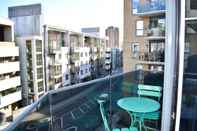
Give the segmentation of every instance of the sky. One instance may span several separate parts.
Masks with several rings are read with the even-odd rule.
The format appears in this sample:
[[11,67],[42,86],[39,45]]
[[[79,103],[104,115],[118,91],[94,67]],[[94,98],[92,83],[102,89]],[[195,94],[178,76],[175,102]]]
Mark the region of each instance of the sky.
[[62,26],[75,31],[79,31],[84,27],[100,27],[101,31],[101,36],[104,36],[104,32],[107,27],[110,26],[114,26],[119,27],[120,31],[120,39],[122,42],[123,28],[123,0],[0,0],[0,16],[3,17],[7,17],[8,15],[8,7],[12,6],[30,4],[41,3],[43,7],[44,24],[48,24],[58,26]]

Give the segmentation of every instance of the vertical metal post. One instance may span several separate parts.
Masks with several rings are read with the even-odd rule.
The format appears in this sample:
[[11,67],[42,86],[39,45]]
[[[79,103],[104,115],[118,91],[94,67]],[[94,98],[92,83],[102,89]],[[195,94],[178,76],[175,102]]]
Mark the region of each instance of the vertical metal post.
[[44,35],[43,34],[44,38],[43,39],[44,43],[43,41],[44,47],[44,69],[45,81],[44,79],[45,85],[45,91],[48,92],[49,91],[48,82],[48,63],[46,62],[48,62],[47,58],[48,48],[48,29],[47,25],[45,25],[43,26],[44,30],[43,28],[44,32],[43,31]]
[[180,7],[179,12],[180,10],[180,17],[179,22],[180,20],[179,29],[180,29],[179,34],[179,63],[178,63],[179,65],[178,70],[179,68],[178,77],[178,82],[177,97],[176,114],[175,127],[175,131],[179,131],[180,122],[181,110],[182,95],[183,81],[184,64],[184,56],[185,40],[185,6],[186,8],[185,4],[185,0],[178,1],[180,2]]
[[164,80],[163,97],[162,112],[161,131],[170,131],[171,127],[171,118],[172,108],[173,90],[174,84],[176,84],[174,81],[176,73],[175,75],[175,73],[176,47],[176,24],[177,20],[176,11],[176,0],[166,0],[166,33],[165,52],[165,59],[164,76]]

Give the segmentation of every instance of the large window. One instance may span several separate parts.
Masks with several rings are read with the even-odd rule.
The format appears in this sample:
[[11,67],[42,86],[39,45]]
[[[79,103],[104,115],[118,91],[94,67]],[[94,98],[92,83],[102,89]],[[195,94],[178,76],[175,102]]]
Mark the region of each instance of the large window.
[[136,36],[143,36],[144,32],[144,21],[140,20],[139,20],[137,21],[136,22]]

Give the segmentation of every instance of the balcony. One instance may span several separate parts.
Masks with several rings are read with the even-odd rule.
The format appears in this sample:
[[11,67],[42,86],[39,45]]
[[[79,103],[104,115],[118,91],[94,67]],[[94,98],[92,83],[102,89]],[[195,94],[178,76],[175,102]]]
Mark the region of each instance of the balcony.
[[4,41],[0,41],[0,47],[15,47],[15,43],[14,42]]
[[111,58],[111,53],[106,53],[105,56],[107,58]]
[[11,93],[5,96],[0,97],[0,108],[4,107],[11,104],[16,102],[22,99],[21,91],[16,91],[18,92]]
[[166,7],[165,6],[165,0],[150,0],[152,1],[145,0],[145,3],[144,4],[138,3],[137,6],[136,12],[133,14],[140,16],[153,16],[158,15],[165,14]]
[[[19,56],[19,48],[18,47],[9,47],[9,46],[3,46],[2,48],[1,45],[0,45],[1,48],[0,48],[0,57],[13,57],[13,56]],[[1,44],[1,43],[0,43]]]
[[[163,73],[154,74],[150,72],[142,72],[136,71],[131,73],[120,74],[115,76],[107,77],[76,85],[72,86],[67,86],[50,92],[44,96],[40,98],[41,99],[28,107],[18,118],[19,121],[14,121],[9,127],[8,131],[15,130],[28,130],[28,129],[40,131],[44,130],[59,131],[68,130],[68,131],[72,130],[77,129],[81,131],[104,131],[104,126],[102,120],[101,114],[99,109],[99,105],[97,102],[98,96],[106,96],[106,94],[110,95],[110,96],[105,105],[105,108],[109,117],[109,122],[111,119],[113,127],[129,127],[130,123],[130,117],[125,110],[121,109],[117,104],[117,101],[121,98],[131,96],[137,96],[137,92],[138,84],[145,84],[152,85],[163,86]],[[152,128],[156,130],[160,130],[160,126],[155,124],[161,120],[159,119],[146,124]]]
[[12,72],[16,72],[20,70],[20,67],[19,62],[6,62],[4,63],[0,63],[0,74],[11,73]]
[[61,51],[61,46],[56,44],[51,45],[53,44],[49,44],[49,53],[54,54]]
[[6,90],[10,88],[20,86],[21,85],[20,78],[21,77],[18,76],[10,78],[5,79],[7,78],[0,80],[0,84],[1,88],[0,86],[0,91]]
[[80,68],[75,66],[76,65],[72,65],[71,68],[71,73],[73,74],[77,74],[75,73],[79,72]]
[[61,61],[56,59],[54,60],[55,59],[50,59],[49,61],[49,65],[52,66],[61,66]]
[[139,63],[143,64],[158,65],[164,65],[164,52],[160,51],[157,51],[153,52],[137,52],[132,54],[132,58],[135,59],[137,59]]
[[165,40],[165,26],[164,28],[158,27],[154,27],[156,28],[151,28],[146,30],[146,37],[147,35],[146,39],[149,40]]
[[71,56],[71,61],[75,62],[76,61],[80,59],[79,53],[72,53]]

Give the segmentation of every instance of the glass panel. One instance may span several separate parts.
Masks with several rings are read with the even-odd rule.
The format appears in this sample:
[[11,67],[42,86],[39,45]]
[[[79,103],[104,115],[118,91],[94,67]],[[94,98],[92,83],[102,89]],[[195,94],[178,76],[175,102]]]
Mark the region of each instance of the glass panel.
[[189,5],[193,3],[194,7],[196,3],[196,1],[190,0],[186,0],[186,4],[187,16],[186,24],[185,45],[184,71],[183,88],[182,99],[181,118],[180,131],[187,131],[185,130],[196,131],[197,129],[197,88],[196,90],[197,84],[197,62],[196,64],[197,58],[197,47],[196,43],[197,39],[197,19],[193,18],[194,14],[196,18],[197,14],[195,14],[196,10],[190,6]]
[[165,10],[165,0],[130,0],[134,3],[132,3],[133,7],[132,6],[133,12],[134,14],[147,13],[154,12],[159,11],[157,12]]
[[[29,112],[22,121],[18,121],[17,123],[17,127],[13,130],[16,131],[22,131],[27,130],[36,131],[34,130],[39,131],[49,131],[50,129],[50,125],[51,121],[50,123],[51,118],[50,113],[50,106],[48,96],[47,96],[43,98],[39,103],[34,106],[35,107],[31,109],[33,110],[29,110]],[[27,111],[27,110],[28,109],[24,110]]]
[[[132,121],[130,116],[125,109],[121,108],[117,103],[121,98],[130,97],[139,97],[138,92],[138,84],[142,84],[158,86],[163,87],[163,73],[153,73],[145,71],[140,70],[132,72],[104,78],[81,85],[68,86],[54,91],[50,91],[48,95],[47,95],[34,107],[22,121],[14,121],[18,124],[14,131],[32,130],[43,131],[43,130],[58,131],[69,131],[73,130],[86,131],[104,131],[105,126],[104,125],[100,110],[99,100],[104,100],[103,107],[107,121],[111,128],[121,128],[123,127],[128,128],[135,121]],[[154,120],[145,119],[144,121],[146,126],[151,128],[160,130],[160,124],[159,126],[161,116],[159,114],[158,119]],[[135,127],[139,128],[139,124],[135,122]],[[161,104],[161,100],[153,99]],[[153,100],[149,95],[148,99],[149,98]],[[157,111],[160,112],[161,108]]]

